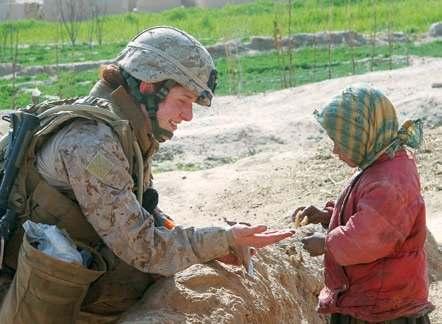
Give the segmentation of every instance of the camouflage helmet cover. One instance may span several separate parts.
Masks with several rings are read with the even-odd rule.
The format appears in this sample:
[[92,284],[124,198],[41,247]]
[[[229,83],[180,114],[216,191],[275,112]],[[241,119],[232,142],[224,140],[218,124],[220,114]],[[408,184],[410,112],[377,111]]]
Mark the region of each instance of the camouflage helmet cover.
[[116,60],[116,63],[132,76],[137,79],[148,82],[158,82],[171,79],[195,93],[198,98],[196,102],[201,105],[210,106],[216,84],[216,72],[214,63],[212,57],[202,44],[188,34],[176,28],[159,26],[147,29],[136,36],[126,47],[120,54]]

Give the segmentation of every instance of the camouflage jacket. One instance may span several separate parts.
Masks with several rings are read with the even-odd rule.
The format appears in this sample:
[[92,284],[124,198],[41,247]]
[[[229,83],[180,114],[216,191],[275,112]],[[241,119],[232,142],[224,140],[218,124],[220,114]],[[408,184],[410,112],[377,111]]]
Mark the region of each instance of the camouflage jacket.
[[[212,227],[196,229],[178,226],[172,230],[154,227],[153,217],[141,207],[134,193],[134,182],[130,171],[129,162],[117,137],[111,128],[104,123],[88,120],[77,119],[65,126],[49,139],[37,153],[36,167],[41,176],[53,187],[75,198],[87,220],[105,243],[119,258],[141,271],[169,276],[195,263],[203,263],[229,253],[228,235],[224,228]],[[106,98],[106,90],[99,81],[90,94]]]

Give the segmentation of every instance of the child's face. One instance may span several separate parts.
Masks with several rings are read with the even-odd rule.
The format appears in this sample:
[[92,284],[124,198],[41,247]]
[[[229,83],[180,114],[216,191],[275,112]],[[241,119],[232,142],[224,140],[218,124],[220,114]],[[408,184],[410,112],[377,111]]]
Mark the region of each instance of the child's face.
[[358,166],[350,159],[350,158],[345,155],[345,153],[341,152],[341,151],[336,143],[334,143],[333,150],[333,154],[337,155],[340,160],[344,162],[349,166],[353,168]]

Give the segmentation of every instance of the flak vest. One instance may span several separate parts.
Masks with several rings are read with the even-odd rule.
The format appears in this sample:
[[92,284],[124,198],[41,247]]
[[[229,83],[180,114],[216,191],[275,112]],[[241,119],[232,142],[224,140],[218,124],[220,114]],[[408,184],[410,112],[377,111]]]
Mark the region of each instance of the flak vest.
[[[100,278],[91,285],[82,303],[81,310],[88,313],[107,316],[117,315],[126,310],[142,297],[145,290],[154,280],[152,275],[140,271],[130,266],[120,259],[105,245],[100,237],[86,219],[74,197],[70,197],[51,186],[40,176],[35,166],[36,154],[42,145],[61,128],[76,119],[80,118],[102,122],[110,126],[119,139],[130,166],[130,170],[133,177],[136,162],[134,150],[135,141],[142,150],[144,174],[150,177],[151,156],[158,150],[158,142],[151,136],[146,136],[146,128],[139,122],[144,120],[138,104],[136,108],[123,106],[131,100],[125,89],[121,87],[112,92],[112,101],[96,97],[89,97],[52,103],[44,103],[30,107],[27,111],[43,116],[41,120],[41,126],[35,135],[27,151],[11,193],[9,202],[11,207],[15,209],[19,215],[18,228],[7,245],[5,255],[5,264],[13,269],[17,269],[17,259],[23,236],[22,224],[29,219],[35,222],[55,225],[66,230],[72,239],[88,246],[98,252],[107,263],[107,270]],[[105,93],[95,91],[95,95],[109,97],[108,89],[104,89]]]

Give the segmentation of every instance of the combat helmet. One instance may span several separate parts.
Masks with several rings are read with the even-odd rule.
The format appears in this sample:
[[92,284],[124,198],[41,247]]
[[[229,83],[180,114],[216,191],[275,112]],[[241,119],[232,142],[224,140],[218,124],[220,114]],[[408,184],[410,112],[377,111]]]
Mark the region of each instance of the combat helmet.
[[216,85],[217,74],[212,57],[202,44],[185,32],[174,27],[157,26],[145,30],[134,37],[116,59],[116,63],[122,68],[123,74],[130,88],[136,91],[137,82],[145,81],[154,83],[168,80],[154,95],[145,96],[138,93],[133,93],[138,100],[147,104],[148,111],[155,131],[163,132],[162,135],[170,138],[172,134],[158,128],[156,117],[157,106],[167,95],[171,87],[177,83],[193,92],[197,97],[196,103],[210,107]]

